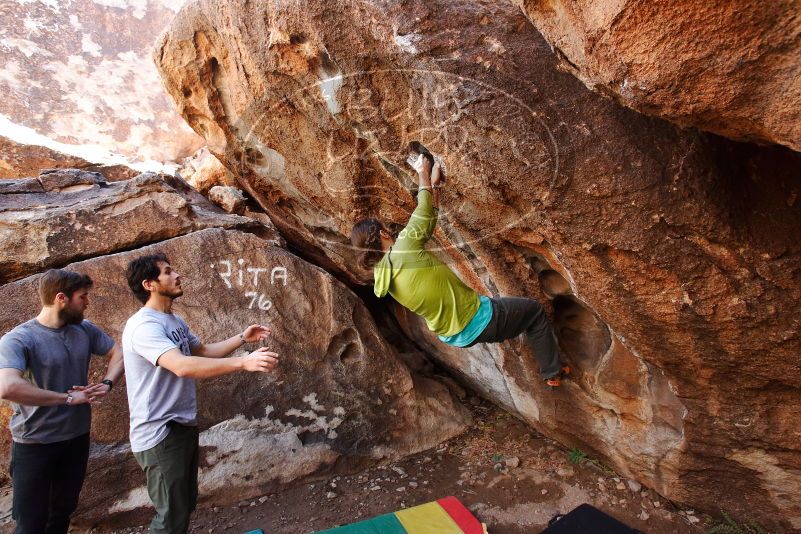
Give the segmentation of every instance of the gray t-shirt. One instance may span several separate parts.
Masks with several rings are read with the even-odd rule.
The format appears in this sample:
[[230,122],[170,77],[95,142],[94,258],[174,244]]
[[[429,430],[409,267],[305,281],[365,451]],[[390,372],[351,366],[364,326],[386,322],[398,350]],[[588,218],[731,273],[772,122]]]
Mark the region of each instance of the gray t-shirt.
[[[0,339],[0,368],[13,368],[23,372],[23,377],[39,388],[62,393],[76,385],[87,386],[90,354],[105,355],[114,347],[114,340],[89,321],[54,329],[42,325],[34,318],[12,329]],[[30,444],[43,444],[64,441],[90,432],[91,414],[90,405],[28,406],[12,403],[13,413],[10,423],[12,438],[16,442]]]
[[133,452],[145,451],[159,444],[169,433],[167,423],[172,420],[182,424],[195,425],[197,417],[196,386],[194,379],[176,376],[173,372],[157,365],[159,357],[170,349],[178,348],[184,355],[191,356],[191,350],[200,344],[200,340],[192,333],[186,323],[178,316],[143,307],[127,321],[122,337],[122,341],[130,416],[130,443]]

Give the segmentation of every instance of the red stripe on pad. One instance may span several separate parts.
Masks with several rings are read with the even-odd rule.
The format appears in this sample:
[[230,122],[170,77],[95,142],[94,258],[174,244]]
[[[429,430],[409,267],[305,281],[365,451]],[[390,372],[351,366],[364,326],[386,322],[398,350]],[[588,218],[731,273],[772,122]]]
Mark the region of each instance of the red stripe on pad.
[[462,530],[466,534],[484,534],[484,530],[480,522],[464,506],[457,498],[450,496],[436,501],[447,513]]

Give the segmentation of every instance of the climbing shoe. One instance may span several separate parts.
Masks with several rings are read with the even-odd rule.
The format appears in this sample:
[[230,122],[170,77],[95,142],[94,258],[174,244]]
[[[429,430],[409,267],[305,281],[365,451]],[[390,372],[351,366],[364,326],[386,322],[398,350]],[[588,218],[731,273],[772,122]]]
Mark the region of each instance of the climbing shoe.
[[571,370],[569,366],[565,365],[561,369],[559,374],[545,380],[546,385],[552,387],[557,387],[561,386],[561,379],[571,374]]

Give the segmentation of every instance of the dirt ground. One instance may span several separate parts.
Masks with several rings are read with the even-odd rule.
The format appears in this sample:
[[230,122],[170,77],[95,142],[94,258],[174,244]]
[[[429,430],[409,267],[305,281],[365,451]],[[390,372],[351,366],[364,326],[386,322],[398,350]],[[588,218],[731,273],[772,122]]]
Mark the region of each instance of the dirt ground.
[[[354,522],[453,495],[460,499],[488,528],[490,534],[540,533],[555,514],[564,513],[583,503],[590,503],[634,528],[649,534],[701,534],[709,527],[709,518],[678,508],[653,492],[621,478],[609,470],[586,459],[577,463],[570,462],[568,451],[533,431],[514,418],[485,401],[472,397],[468,403],[475,416],[476,425],[466,433],[431,450],[407,458],[395,464],[378,467],[350,476],[336,476],[326,481],[302,485],[278,494],[267,495],[226,507],[198,508],[190,530],[196,533],[232,532],[239,533],[261,528],[265,534],[304,534]],[[146,525],[115,531],[122,534],[147,531]]]

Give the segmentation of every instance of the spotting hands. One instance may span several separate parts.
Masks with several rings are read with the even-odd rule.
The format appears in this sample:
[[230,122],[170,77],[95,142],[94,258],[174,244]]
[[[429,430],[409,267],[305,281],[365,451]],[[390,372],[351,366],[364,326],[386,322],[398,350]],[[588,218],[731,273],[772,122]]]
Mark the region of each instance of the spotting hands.
[[277,353],[270,351],[268,347],[262,347],[241,358],[243,370],[251,372],[258,372],[271,373],[277,368],[279,361],[279,356]]
[[258,324],[253,324],[246,328],[242,334],[243,341],[250,343],[252,342],[263,341],[267,339],[271,333],[270,328],[264,325]]
[[110,389],[109,385],[102,383],[98,383],[85,386],[75,385],[67,391],[73,398],[71,405],[75,405],[87,403],[92,404],[101,404]]

